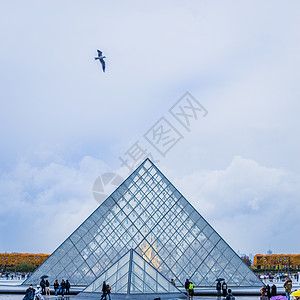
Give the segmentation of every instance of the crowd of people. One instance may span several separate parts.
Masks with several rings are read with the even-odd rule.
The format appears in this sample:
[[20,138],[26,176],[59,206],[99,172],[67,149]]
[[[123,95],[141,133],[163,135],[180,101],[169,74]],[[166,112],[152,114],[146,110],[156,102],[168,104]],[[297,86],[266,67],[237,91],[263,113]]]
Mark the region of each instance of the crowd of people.
[[67,279],[65,282],[63,278],[60,284],[57,279],[54,283],[54,287],[55,295],[56,296],[59,294],[63,296],[70,293],[70,283]]
[[[275,284],[273,284],[270,288],[270,286],[268,283],[267,285],[262,287],[260,291],[261,291],[261,297],[269,299],[274,296],[277,296],[277,288]],[[283,285],[285,292],[285,293],[287,300],[290,300],[290,296],[292,292],[293,282],[292,284],[292,279],[289,277],[285,277],[285,280]]]
[[270,273],[265,273],[267,274],[258,274],[258,277],[265,282],[268,280],[268,281],[273,282],[284,282],[287,277],[290,278],[294,278],[292,279],[298,282],[299,280],[299,273],[290,274],[284,273],[278,273],[274,274]]
[[[48,280],[43,278],[42,278],[39,285],[38,284],[34,290],[32,283],[26,291],[25,298],[24,296],[23,300],[44,300],[44,295],[46,296],[50,296],[50,284]],[[64,279],[59,283],[56,279],[53,285],[54,291],[55,296],[61,295],[63,297],[70,294],[70,288],[71,286],[69,281],[68,280],[64,281]]]
[[272,297],[277,295],[277,288],[275,284],[273,284],[271,288],[269,284],[266,284],[268,285],[262,287],[260,291],[261,291],[261,297],[267,297],[269,299]]
[[[226,284],[225,280],[217,280],[216,288],[217,292],[217,299],[220,300],[222,295],[224,300],[235,300],[235,298],[232,293],[232,289],[228,289],[227,282]],[[192,300],[194,296],[194,284],[188,279],[186,279],[185,284],[185,288],[188,298]],[[173,279],[172,278],[171,283],[175,285],[175,283]],[[223,281],[223,283],[220,282]]]
[[16,272],[9,272],[8,271],[0,273],[0,277],[1,279],[12,280],[23,280],[29,277],[31,273],[27,273],[23,272],[24,273]]

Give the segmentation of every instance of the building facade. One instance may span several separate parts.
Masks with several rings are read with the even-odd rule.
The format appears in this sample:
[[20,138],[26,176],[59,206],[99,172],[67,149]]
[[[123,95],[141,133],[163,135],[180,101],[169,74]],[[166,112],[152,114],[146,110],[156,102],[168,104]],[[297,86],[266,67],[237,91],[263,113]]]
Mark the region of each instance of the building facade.
[[29,263],[35,266],[38,266],[42,264],[50,255],[51,254],[37,253],[39,254],[25,253],[0,253],[0,261],[1,267],[2,269],[6,267],[13,267],[22,263]]
[[258,269],[265,270],[286,270],[284,271],[293,270],[300,270],[300,254],[274,254],[268,255],[256,254],[254,257],[253,266]]

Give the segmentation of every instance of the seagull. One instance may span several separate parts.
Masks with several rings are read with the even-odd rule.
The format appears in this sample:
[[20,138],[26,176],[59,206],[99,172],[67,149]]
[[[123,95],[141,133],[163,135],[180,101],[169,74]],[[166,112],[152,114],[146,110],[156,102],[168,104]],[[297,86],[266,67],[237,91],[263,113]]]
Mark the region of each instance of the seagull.
[[102,66],[103,72],[105,72],[105,63],[104,58],[106,58],[106,57],[102,55],[102,51],[98,50],[97,49],[98,55],[98,57],[93,58],[96,60],[100,59],[99,60]]

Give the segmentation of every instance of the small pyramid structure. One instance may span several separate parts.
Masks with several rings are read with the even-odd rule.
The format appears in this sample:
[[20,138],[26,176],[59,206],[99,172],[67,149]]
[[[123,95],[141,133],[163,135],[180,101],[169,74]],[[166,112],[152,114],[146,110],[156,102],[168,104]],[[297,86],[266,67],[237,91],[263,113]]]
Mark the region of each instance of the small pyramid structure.
[[114,300],[116,295],[130,295],[130,299],[132,299],[136,296],[142,295],[144,299],[145,294],[151,295],[161,296],[164,298],[168,297],[175,298],[181,297],[186,298],[186,296],[177,288],[173,285],[151,265],[137,253],[132,249],[104,272],[91,284],[78,295],[79,297],[88,296],[92,293],[96,294],[99,297],[102,292],[102,285],[104,281],[111,286],[111,290]]
[[146,159],[50,256],[23,284],[39,283],[41,275],[48,275],[49,283],[55,280],[68,279],[73,286],[88,286],[106,270],[113,265],[132,248],[138,253],[158,271],[169,280],[173,278],[178,286],[183,286],[186,279],[190,279],[197,287],[214,287],[216,278],[223,277],[230,287],[262,287],[262,282],[223,239],[150,160]]

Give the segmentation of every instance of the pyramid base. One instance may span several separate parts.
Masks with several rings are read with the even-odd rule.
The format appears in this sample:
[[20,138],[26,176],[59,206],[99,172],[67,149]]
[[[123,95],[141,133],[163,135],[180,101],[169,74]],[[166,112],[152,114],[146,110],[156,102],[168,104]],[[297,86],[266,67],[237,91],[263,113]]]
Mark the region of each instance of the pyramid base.
[[[168,299],[187,299],[186,295],[182,293],[165,293],[159,294],[160,293],[156,294],[111,294],[111,299],[114,300],[128,300],[126,299],[135,300],[142,300],[140,299],[147,300],[154,300],[155,298]],[[99,300],[101,297],[101,293],[100,293],[81,292],[76,296],[76,300],[85,299],[89,299],[87,298],[93,299],[97,299]]]

